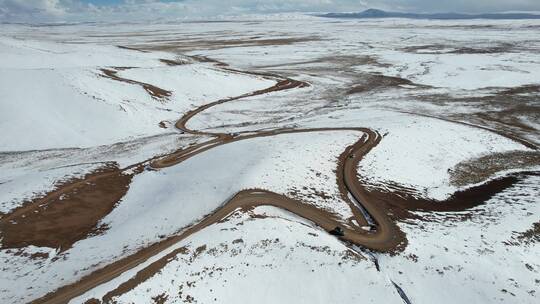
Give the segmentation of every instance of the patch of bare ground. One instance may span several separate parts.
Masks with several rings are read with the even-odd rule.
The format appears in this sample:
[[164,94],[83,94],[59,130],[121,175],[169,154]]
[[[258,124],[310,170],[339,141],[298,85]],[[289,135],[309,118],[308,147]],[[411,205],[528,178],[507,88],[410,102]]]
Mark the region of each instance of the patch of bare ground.
[[388,76],[382,75],[370,74],[366,74],[361,78],[362,82],[355,85],[347,91],[348,95],[354,94],[363,93],[370,91],[386,89],[394,87],[398,87],[400,85],[414,85],[414,83],[409,80],[397,77]]
[[167,302],[168,297],[169,296],[164,293],[163,293],[156,296],[152,297],[152,301],[156,304],[163,304]]
[[513,186],[518,182],[526,175],[535,173],[524,172],[526,173],[518,173],[487,181],[486,183],[455,192],[454,194],[444,201],[440,201],[419,197],[410,193],[407,189],[404,192],[397,189],[390,191],[375,188],[371,188],[369,193],[373,198],[378,200],[380,204],[386,205],[390,211],[390,216],[395,220],[405,220],[408,218],[416,218],[418,217],[410,213],[411,211],[440,212],[451,212],[464,211],[483,204],[497,194]]
[[58,248],[63,251],[69,249],[72,244],[93,234],[97,234],[108,227],[96,225],[102,218],[111,212],[120,199],[124,196],[128,189],[133,175],[124,173],[115,166],[108,166],[87,175],[82,178],[72,180],[58,187],[58,190],[49,193],[41,198],[30,201],[4,215],[0,220],[0,230],[2,241],[2,248],[19,248],[31,245],[42,247]]
[[351,79],[351,84],[344,89],[339,87],[338,91],[328,90],[330,96],[323,97],[331,100],[337,96],[356,94],[382,90],[394,88],[402,86],[427,87],[427,86],[414,83],[407,79],[379,74],[362,73],[355,69],[355,67],[366,65],[387,68],[391,66],[391,64],[380,62],[375,56],[365,55],[337,55],[335,56],[327,56],[318,58],[313,60],[271,65],[257,66],[257,68],[285,68],[289,69],[293,67],[298,70],[311,73],[315,72],[320,73],[339,73],[340,76],[344,76]]
[[527,84],[529,85],[525,85],[509,88],[503,90],[497,94],[504,95],[527,94],[536,94],[540,93],[540,84]]
[[531,228],[524,232],[518,233],[514,233],[511,240],[503,242],[507,245],[514,245],[516,246],[522,244],[527,245],[540,243],[540,221],[533,223],[533,224]]
[[167,127],[167,122],[165,121],[160,121],[158,125],[159,125],[160,128],[166,129]]
[[[257,66],[257,68],[269,68],[286,67],[304,65],[325,63],[333,65],[332,66],[331,70],[339,69],[340,70],[347,69],[355,66],[368,65],[376,66],[381,67],[389,67],[392,65],[388,64],[379,62],[376,57],[368,55],[338,55],[334,56],[325,56],[311,60],[303,61],[282,63],[270,65]],[[308,67],[310,71],[313,70],[312,67]]]
[[176,38],[172,39],[165,39],[149,41],[144,45],[137,46],[137,50],[156,51],[183,52],[201,50],[211,50],[235,47],[273,46],[289,45],[299,43],[317,41],[321,40],[321,38],[317,36],[307,36],[305,37],[271,38],[259,39],[261,38],[253,39],[189,39],[190,38],[180,39]]
[[115,70],[107,69],[101,69],[102,75],[100,76],[107,78],[131,84],[139,85],[149,93],[151,97],[157,100],[162,101],[166,101],[172,94],[172,92],[147,83],[136,81],[131,79],[123,78],[117,75],[119,68],[115,68]]
[[458,46],[439,44],[435,44],[412,46],[405,47],[400,50],[411,53],[430,54],[486,54],[507,53],[512,51],[517,47],[510,43],[500,43],[495,45],[473,46],[475,47],[467,46]]
[[160,59],[160,63],[161,62],[169,66],[176,66],[189,64],[189,62],[181,60],[174,60],[164,59]]
[[230,66],[228,64],[217,60],[206,56],[200,55],[194,55],[190,56],[190,58],[198,62],[207,63],[213,63],[215,66],[220,67],[226,67]]
[[524,85],[511,88],[490,87],[486,88],[485,94],[472,96],[455,96],[448,94],[442,94],[424,95],[418,96],[419,100],[429,102],[436,104],[446,104],[457,103],[465,105],[472,105],[481,109],[486,110],[492,109],[495,110],[514,109],[518,111],[524,107],[536,107],[538,112],[537,103],[538,96],[535,94],[526,95],[529,93],[535,93],[536,89],[535,85]]
[[510,152],[495,153],[468,160],[460,163],[450,170],[450,181],[452,185],[459,187],[479,183],[495,175],[496,173],[508,170],[522,169],[540,165],[540,152],[536,151],[508,151]]
[[[482,120],[505,126],[508,126],[521,131],[526,132],[535,132],[540,131],[522,121],[521,117],[524,117],[522,110],[510,109],[505,110],[478,112],[473,115]],[[530,112],[532,113],[526,113],[525,115],[532,118],[540,117],[540,113]]]
[[509,89],[491,88],[499,90],[491,95],[456,97],[447,94],[433,95],[425,95],[417,97],[423,102],[428,102],[438,106],[449,107],[455,105],[464,109],[462,112],[455,113],[449,116],[441,117],[437,117],[445,120],[466,122],[494,132],[517,141],[532,149],[537,149],[537,145],[533,142],[540,140],[540,131],[530,122],[540,121],[540,106],[538,103],[538,94],[535,93],[527,94],[523,92],[532,92],[537,89],[532,86],[522,86]]
[[524,117],[531,121],[540,121],[540,105],[538,102],[540,95],[540,85],[525,85],[516,87],[501,89],[493,95],[478,97],[459,98],[453,100],[458,102],[478,104],[478,108],[483,110],[474,113],[475,116],[486,121],[492,121],[512,128],[516,128],[526,132],[533,131],[540,131],[519,119]]
[[327,62],[349,67],[363,65],[371,65],[381,67],[390,67],[391,65],[387,63],[383,63],[378,60],[376,56],[370,55],[337,55],[333,56],[328,56],[319,58],[317,62]]
[[[537,150],[540,137],[540,130],[537,129],[529,124],[529,121],[538,121],[540,118],[540,108],[532,106],[520,106],[519,109],[514,108],[502,109],[498,111],[488,111],[473,113],[469,115],[462,115],[467,120],[472,122],[477,125],[486,126],[493,131],[506,137],[511,138],[523,144],[529,148]],[[527,107],[531,111],[526,111]]]

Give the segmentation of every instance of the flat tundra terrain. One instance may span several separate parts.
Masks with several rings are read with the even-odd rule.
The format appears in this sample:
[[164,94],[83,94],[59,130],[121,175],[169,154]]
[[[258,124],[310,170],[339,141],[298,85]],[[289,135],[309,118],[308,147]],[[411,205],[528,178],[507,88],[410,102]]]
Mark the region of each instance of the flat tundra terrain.
[[540,303],[540,20],[471,20],[447,21],[394,19],[346,20],[297,15],[293,18],[249,18],[224,21],[141,24],[64,24],[35,26],[2,24],[0,33],[0,303],[406,303]]

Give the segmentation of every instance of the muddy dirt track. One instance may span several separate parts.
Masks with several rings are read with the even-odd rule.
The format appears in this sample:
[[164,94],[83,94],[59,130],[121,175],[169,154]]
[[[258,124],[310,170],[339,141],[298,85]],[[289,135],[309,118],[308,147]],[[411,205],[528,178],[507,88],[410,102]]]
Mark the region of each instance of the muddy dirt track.
[[[360,131],[365,134],[357,142],[342,153],[337,171],[340,175],[337,180],[342,182],[342,198],[348,203],[356,217],[357,225],[344,226],[342,222],[331,213],[282,195],[259,189],[241,191],[217,210],[199,223],[193,226],[181,234],[170,238],[99,270],[78,282],[60,289],[56,292],[34,302],[35,303],[64,303],[92,288],[108,281],[136,266],[174,244],[194,233],[212,224],[222,220],[238,208],[250,208],[262,205],[275,206],[296,214],[315,223],[325,230],[330,230],[339,225],[343,227],[344,233],[343,240],[380,251],[391,251],[405,241],[404,237],[392,220],[388,217],[384,208],[377,206],[376,202],[366,200],[368,196],[359,183],[356,177],[357,164],[365,154],[379,142],[381,137],[375,132],[368,129],[358,128],[321,128],[304,130],[282,130],[270,131],[235,137],[225,137],[220,140],[212,140],[211,144],[205,143],[150,163],[156,169],[175,165],[193,156],[218,146],[237,141],[260,137],[275,136],[281,134],[347,130],[354,131]],[[173,253],[161,259],[143,270],[133,279],[119,287],[121,291],[126,291],[157,272]],[[372,231],[367,231],[361,228],[368,223],[357,206],[348,197],[348,190],[377,223],[377,228]]]
[[[347,130],[361,134],[357,142],[346,149],[340,156],[336,175],[342,199],[348,203],[354,215],[356,223],[351,219],[340,219],[328,212],[294,199],[275,193],[259,189],[242,190],[203,220],[188,228],[180,234],[172,236],[102,268],[74,283],[63,287],[33,302],[34,303],[66,303],[71,299],[97,286],[113,279],[128,270],[133,268],[185,238],[210,225],[226,218],[237,208],[247,209],[262,205],[275,206],[293,213],[314,223],[327,231],[339,226],[344,229],[343,241],[383,252],[396,252],[406,246],[406,238],[394,222],[410,209],[435,210],[441,206],[451,206],[450,210],[463,210],[483,202],[477,199],[485,199],[514,183],[511,179],[496,180],[483,185],[481,189],[473,188],[435,205],[428,201],[421,201],[405,196],[366,190],[357,177],[358,162],[381,141],[382,137],[375,131],[364,128],[340,128],[284,129],[255,132],[244,132],[236,134],[220,133],[212,133],[188,129],[187,124],[190,119],[199,113],[215,105],[247,97],[308,86],[309,84],[291,79],[267,74],[241,72],[248,74],[253,74],[274,79],[276,84],[266,89],[209,103],[187,113],[177,121],[176,127],[185,133],[214,136],[211,140],[170,154],[165,157],[150,159],[121,170],[140,173],[145,166],[150,166],[156,170],[178,164],[193,156],[219,146],[238,141],[261,137],[269,137],[289,133],[327,132]],[[37,201],[25,205],[20,209],[0,219],[0,228],[4,229],[9,221],[36,210],[45,201],[52,201],[63,195],[70,194],[82,184],[88,184],[90,178],[93,184],[100,184],[98,180],[112,177],[110,172],[102,172],[93,175],[87,179],[79,180],[60,188]],[[117,289],[109,292],[102,300],[107,301],[131,289],[160,270],[177,252],[172,252],[138,272],[136,276],[120,285]],[[117,195],[96,198],[107,206],[114,206],[119,200]],[[364,229],[370,221],[376,223],[372,229]],[[77,235],[80,239],[89,236],[79,231]],[[79,198],[79,204],[87,203],[84,198]],[[216,66],[225,67],[223,63],[216,62]],[[68,249],[71,243],[61,245]],[[479,190],[484,196],[475,195]],[[109,212],[111,208],[101,208]],[[240,71],[223,68],[235,72]],[[110,73],[109,77],[116,76]],[[55,204],[50,204],[53,209]]]

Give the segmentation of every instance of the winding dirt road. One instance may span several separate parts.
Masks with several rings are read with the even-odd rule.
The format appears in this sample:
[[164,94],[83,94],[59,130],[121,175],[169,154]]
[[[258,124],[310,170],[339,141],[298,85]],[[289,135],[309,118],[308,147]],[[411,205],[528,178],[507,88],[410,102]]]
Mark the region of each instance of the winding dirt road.
[[[387,215],[385,210],[372,201],[367,193],[361,186],[356,176],[357,163],[382,139],[379,134],[371,130],[363,128],[338,128],[290,129],[256,132],[245,135],[232,136],[226,133],[211,133],[188,129],[185,124],[197,114],[213,106],[238,99],[279,91],[305,87],[309,84],[291,79],[277,79],[276,84],[271,87],[246,94],[209,103],[187,113],[177,121],[176,127],[186,133],[201,135],[212,135],[214,139],[192,147],[172,153],[160,159],[147,161],[155,169],[172,166],[203,152],[221,145],[253,138],[275,136],[280,134],[331,131],[359,131],[364,134],[355,144],[347,148],[341,155],[337,172],[342,199],[349,204],[358,224],[344,225],[343,221],[328,212],[282,195],[259,189],[241,191],[221,207],[198,224],[194,225],[182,233],[142,250],[135,254],[111,264],[97,271],[75,283],[61,288],[54,292],[34,301],[34,303],[64,303],[96,286],[108,281],[143,262],[179,241],[204,228],[225,218],[237,208],[250,208],[262,205],[279,207],[311,221],[327,231],[341,225],[344,230],[343,240],[380,251],[390,251],[404,241],[403,235]],[[158,264],[163,263],[161,259],[121,286],[117,292],[129,290],[126,285],[136,285],[159,269]],[[364,215],[366,210],[377,225],[377,229],[369,232],[360,227],[368,224]],[[70,185],[56,191],[52,195],[59,196],[77,186]],[[356,201],[361,202],[363,210],[349,199],[349,193]],[[92,176],[93,181],[104,176]],[[141,167],[145,162],[130,167]],[[109,293],[109,298],[116,292]],[[268,77],[277,78],[273,75]],[[27,206],[25,212],[29,211]]]
[[[34,303],[66,303],[71,299],[97,286],[115,278],[124,272],[137,266],[159,253],[200,230],[227,217],[238,208],[247,209],[262,205],[275,206],[293,213],[314,223],[327,231],[339,226],[345,230],[341,240],[375,250],[389,252],[397,250],[406,245],[406,239],[395,223],[393,217],[389,215],[391,205],[380,193],[367,191],[357,178],[358,163],[368,152],[380,142],[381,136],[375,131],[364,128],[339,128],[285,129],[244,133],[233,135],[226,133],[214,133],[192,130],[187,127],[188,121],[199,113],[213,106],[238,99],[279,91],[305,87],[310,84],[287,78],[281,78],[271,75],[277,82],[271,87],[239,96],[220,100],[204,105],[187,113],[177,121],[176,126],[181,131],[192,134],[214,136],[211,140],[170,154],[164,157],[152,159],[130,166],[129,170],[136,168],[136,174],[141,173],[143,167],[149,165],[156,170],[178,164],[196,155],[225,144],[254,138],[275,136],[281,134],[347,130],[359,132],[363,134],[356,143],[348,147],[339,157],[338,169],[336,170],[338,185],[343,200],[348,203],[358,224],[351,222],[346,223],[333,214],[302,202],[279,194],[259,189],[242,190],[214,212],[181,233],[170,237],[160,242],[143,249],[136,253],[108,265],[74,283],[63,287],[33,302]],[[106,295],[102,300],[106,301],[131,289],[160,270],[169,259],[179,252],[174,251],[141,270],[134,277]],[[88,183],[84,179],[73,185],[68,185],[55,191],[46,199],[51,199],[66,193],[75,188],[78,183]],[[375,222],[375,229],[367,231],[361,227],[367,225],[369,221]],[[102,175],[92,176],[92,182],[110,175],[110,172]],[[32,209],[32,205],[24,207],[24,214]],[[16,217],[12,215],[1,219],[0,223],[6,219],[11,219]],[[216,66],[224,66],[217,62]],[[261,74],[245,72],[247,74]],[[364,216],[368,214],[369,220]]]
[[[269,131],[237,137],[229,137],[204,143],[155,161],[150,164],[155,168],[163,168],[177,164],[195,155],[224,144],[259,137],[266,137],[289,133],[300,133],[330,131],[360,131],[365,134],[353,145],[349,147],[342,153],[338,167],[338,181],[342,181],[342,199],[348,203],[359,225],[344,225],[342,220],[338,219],[333,214],[315,207],[279,194],[259,189],[255,189],[240,191],[230,200],[202,221],[189,228],[181,234],[177,235],[144,249],[133,255],[111,264],[93,273],[74,284],[63,287],[55,292],[33,302],[36,303],[66,303],[71,299],[89,290],[114,278],[126,271],[135,267],[155,255],[202,229],[225,218],[238,208],[250,208],[263,205],[275,206],[291,212],[311,221],[326,230],[330,230],[338,226],[342,226],[344,230],[343,240],[380,251],[390,251],[404,241],[403,235],[387,215],[375,202],[369,200],[369,195],[362,188],[356,177],[357,164],[363,156],[381,140],[377,132],[362,128],[322,128],[303,130],[281,130]],[[140,282],[151,276],[160,269],[164,262],[177,253],[173,252],[154,263],[138,273],[136,277],[121,285],[117,290],[110,292],[106,298],[111,298],[116,295],[129,290]],[[357,201],[362,202],[362,206],[366,209],[377,224],[377,229],[369,232],[360,227],[367,224],[367,222],[358,206],[349,199],[348,195],[349,191]]]

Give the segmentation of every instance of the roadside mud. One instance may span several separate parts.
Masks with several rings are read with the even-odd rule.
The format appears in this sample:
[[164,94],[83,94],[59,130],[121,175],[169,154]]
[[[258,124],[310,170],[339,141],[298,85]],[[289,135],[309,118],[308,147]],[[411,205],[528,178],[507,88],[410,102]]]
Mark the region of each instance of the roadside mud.
[[475,186],[456,192],[447,199],[443,201],[422,198],[414,195],[407,191],[400,192],[398,191],[393,192],[372,188],[370,190],[370,195],[389,206],[392,211],[394,219],[399,220],[414,217],[410,212],[418,211],[431,212],[455,212],[464,211],[483,204],[497,194],[513,186],[528,174],[533,174],[535,173],[522,172],[491,180],[478,186]]

